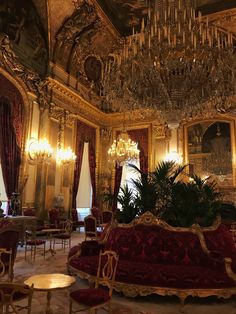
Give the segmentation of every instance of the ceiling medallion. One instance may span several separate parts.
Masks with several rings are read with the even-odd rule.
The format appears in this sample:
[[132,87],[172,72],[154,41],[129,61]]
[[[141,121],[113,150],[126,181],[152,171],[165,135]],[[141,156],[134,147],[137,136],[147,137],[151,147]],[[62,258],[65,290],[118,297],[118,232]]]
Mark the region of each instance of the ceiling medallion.
[[156,110],[167,111],[175,110],[183,115],[187,112],[201,108],[202,104],[212,98],[221,97],[227,97],[235,93],[233,69],[233,54],[234,50],[232,33],[226,32],[212,24],[191,6],[189,1],[175,0],[171,1],[165,0],[149,1],[148,14],[142,21],[139,29],[133,29],[132,35],[126,37],[123,49],[111,55],[104,68],[104,72],[102,76],[102,93],[107,112],[119,112],[136,109],[148,109],[152,108]]

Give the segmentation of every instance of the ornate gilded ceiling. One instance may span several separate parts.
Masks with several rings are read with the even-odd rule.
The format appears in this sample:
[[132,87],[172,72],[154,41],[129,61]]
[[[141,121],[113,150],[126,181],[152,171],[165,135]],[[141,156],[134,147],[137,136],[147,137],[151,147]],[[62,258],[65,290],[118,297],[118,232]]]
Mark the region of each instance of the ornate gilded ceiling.
[[[147,14],[146,0],[32,0],[32,10],[36,12],[37,16],[36,23],[32,21],[27,23],[28,31],[28,41],[24,42],[29,45],[29,54],[33,47],[36,54],[40,51],[46,51],[49,55],[49,61],[48,72],[57,79],[66,84],[91,104],[103,110],[103,101],[100,93],[100,79],[102,74],[102,70],[108,58],[122,43],[123,35],[131,34],[133,26],[137,28],[143,16]],[[209,16],[209,21],[214,23],[224,29],[232,31],[236,34],[236,0],[193,0],[198,8],[203,14]],[[44,36],[43,47],[42,49],[34,43],[36,38],[34,35],[31,35],[31,44],[29,38],[30,30],[34,29],[38,27],[40,36]],[[24,9],[29,6],[30,0],[24,0],[20,1],[14,0],[5,0],[0,3],[7,3]],[[22,53],[22,48],[12,41],[16,55]],[[25,30],[20,29],[20,24],[16,21],[16,25],[24,38],[23,34]],[[4,11],[2,4],[0,6],[0,13]],[[0,27],[4,21],[0,19]],[[37,71],[37,64],[33,67]],[[16,19],[21,20],[19,15]]]

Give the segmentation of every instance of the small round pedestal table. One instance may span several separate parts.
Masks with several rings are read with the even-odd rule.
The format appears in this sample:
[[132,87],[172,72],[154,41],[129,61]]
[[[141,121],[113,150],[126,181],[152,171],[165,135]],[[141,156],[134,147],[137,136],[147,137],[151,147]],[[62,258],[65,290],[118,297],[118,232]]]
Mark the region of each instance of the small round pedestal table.
[[71,276],[58,273],[53,273],[55,274],[42,274],[34,275],[28,278],[24,283],[30,286],[33,284],[34,286],[33,285],[34,290],[41,291],[46,291],[47,293],[47,301],[46,314],[50,314],[51,313],[50,308],[51,294],[52,290],[55,290],[67,288],[72,285],[75,281],[75,278]]

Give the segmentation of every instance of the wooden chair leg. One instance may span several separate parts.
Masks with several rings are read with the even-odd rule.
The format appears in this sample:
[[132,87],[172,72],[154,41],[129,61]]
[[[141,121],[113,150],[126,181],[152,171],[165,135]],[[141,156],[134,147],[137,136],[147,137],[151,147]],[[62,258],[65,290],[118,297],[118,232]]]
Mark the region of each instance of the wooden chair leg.
[[26,261],[27,249],[27,244],[25,242],[25,259]]

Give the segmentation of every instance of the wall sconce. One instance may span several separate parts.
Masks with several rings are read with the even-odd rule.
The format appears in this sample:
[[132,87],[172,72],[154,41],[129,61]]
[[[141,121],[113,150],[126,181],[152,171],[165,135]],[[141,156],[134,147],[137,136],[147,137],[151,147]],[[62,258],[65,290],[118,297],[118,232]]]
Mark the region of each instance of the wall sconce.
[[75,161],[76,157],[75,153],[72,151],[71,147],[68,147],[66,150],[64,147],[64,137],[66,121],[66,110],[64,110],[64,114],[60,117],[58,131],[58,138],[57,151],[56,160],[59,165],[68,165]]
[[182,157],[175,151],[172,151],[166,155],[165,160],[166,161],[173,161],[178,164],[181,164],[183,161]]
[[37,164],[48,163],[50,162],[53,154],[53,149],[45,138],[40,140],[33,138],[31,138],[28,143],[28,147],[27,151],[28,151],[29,162],[33,164]]

